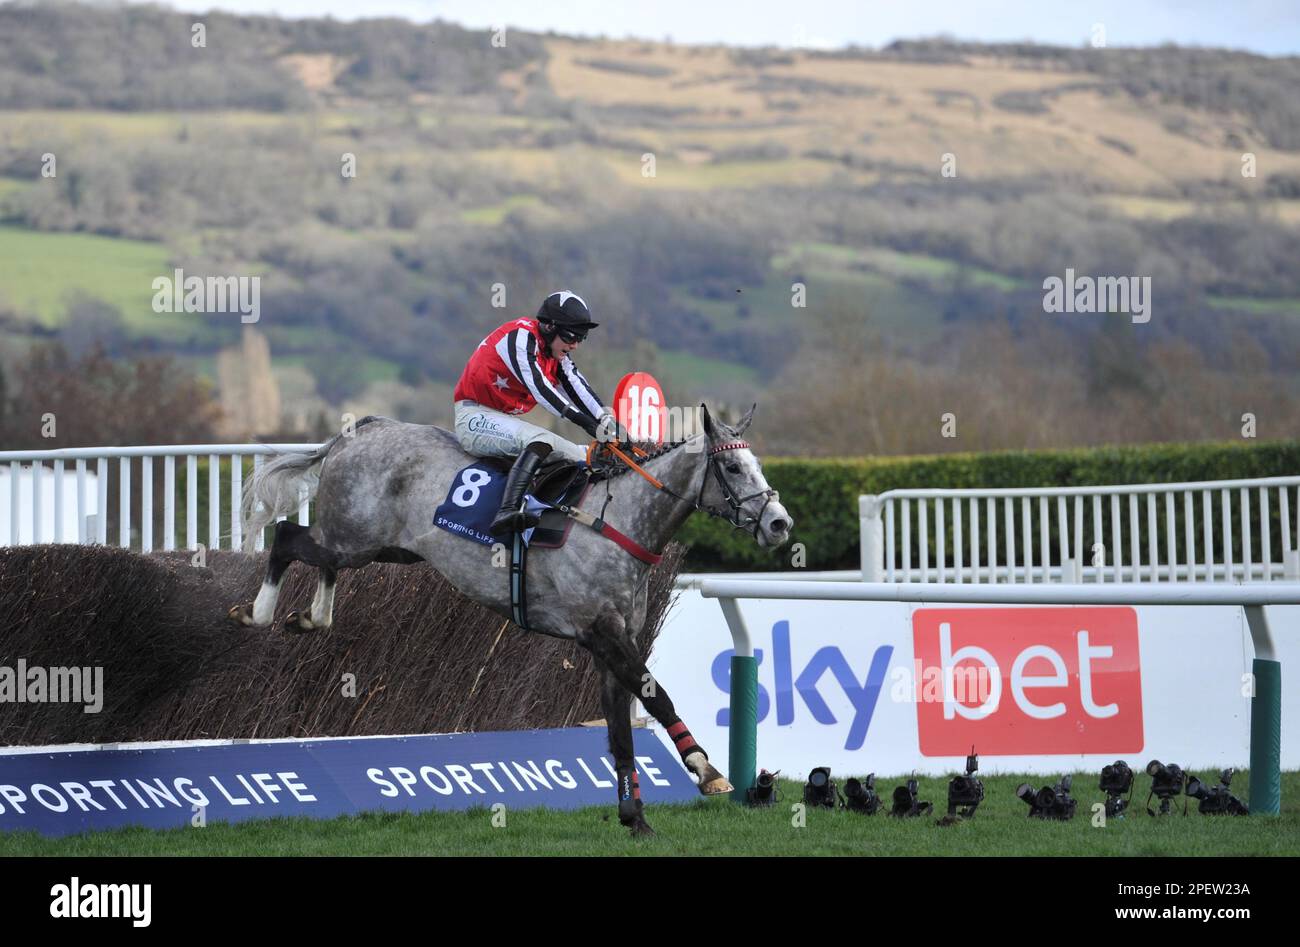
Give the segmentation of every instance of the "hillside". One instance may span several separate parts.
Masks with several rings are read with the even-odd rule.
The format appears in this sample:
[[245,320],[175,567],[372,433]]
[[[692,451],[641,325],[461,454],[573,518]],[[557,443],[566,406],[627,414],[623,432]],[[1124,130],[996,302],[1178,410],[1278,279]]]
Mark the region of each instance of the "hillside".
[[[1188,387],[1213,391],[1198,429],[1147,426],[1145,437],[1227,435],[1244,408],[1229,397],[1249,383],[1270,391],[1274,425],[1294,423],[1300,353],[1300,107],[1300,61],[1203,50],[1060,49],[916,41],[877,51],[752,50],[506,33],[504,47],[489,32],[388,20],[348,23],[205,15],[207,47],[191,46],[193,17],[152,8],[0,7],[0,340],[9,359],[73,326],[78,339],[102,335],[118,352],[169,351],[215,380],[217,351],[239,343],[239,316],[153,312],[151,278],[172,273],[261,276],[261,319],[290,423],[351,407],[433,421],[445,416],[450,386],[477,339],[506,316],[531,313],[546,290],[571,286],[604,318],[579,360],[604,391],[633,367],[658,373],[675,402],[797,396],[829,345],[855,366],[876,352],[919,378],[970,370],[970,355],[1014,338],[1019,387],[1041,392],[1030,371],[1049,362],[1081,389],[1040,434],[1012,424],[1002,444],[1070,442],[1069,412],[1098,397],[1186,401]],[[1041,282],[1070,268],[1081,274],[1150,276],[1155,317],[1140,330],[1121,315],[1045,315]],[[886,374],[866,389],[887,400],[935,386]],[[43,154],[57,156],[57,176],[41,177]],[[806,286],[807,307],[791,306],[793,283]],[[947,449],[950,444],[902,441],[903,449]],[[491,306],[498,283],[506,289],[506,307]],[[1256,176],[1241,174],[1249,152]]]

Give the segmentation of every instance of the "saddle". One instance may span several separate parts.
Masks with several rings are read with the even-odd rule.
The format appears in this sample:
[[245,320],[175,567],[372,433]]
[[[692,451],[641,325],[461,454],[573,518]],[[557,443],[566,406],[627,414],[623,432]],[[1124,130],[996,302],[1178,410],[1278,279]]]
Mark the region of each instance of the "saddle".
[[[587,465],[569,460],[558,460],[544,465],[534,477],[527,493],[543,503],[575,507],[580,504],[597,477]],[[574,520],[557,509],[549,509],[542,512],[540,524],[534,528],[529,545],[538,548],[559,548],[567,539]],[[478,460],[478,465],[489,467],[499,472],[504,480],[514,464],[513,458],[483,458]]]

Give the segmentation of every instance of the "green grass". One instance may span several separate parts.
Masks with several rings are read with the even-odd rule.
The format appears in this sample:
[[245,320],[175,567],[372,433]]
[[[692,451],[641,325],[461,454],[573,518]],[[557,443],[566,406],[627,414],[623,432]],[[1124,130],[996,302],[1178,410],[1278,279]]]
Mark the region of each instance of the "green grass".
[[[883,331],[923,343],[942,331],[944,314],[934,298],[903,283],[897,278],[870,271],[839,266],[826,257],[805,264],[789,256],[776,256],[761,286],[743,286],[743,292],[720,299],[709,299],[683,292],[676,294],[677,302],[702,314],[718,333],[740,332],[750,329],[801,332],[806,320],[816,320],[827,304],[846,305]],[[792,282],[797,278],[803,279],[807,287],[807,308],[791,308]],[[748,318],[738,316],[738,306],[742,304],[748,307]]]
[[217,110],[205,112],[128,111],[71,109],[24,109],[20,110],[0,110],[0,125],[19,137],[39,140],[53,128],[61,134],[75,139],[104,137],[141,142],[151,142],[174,137],[185,130],[195,133],[200,131],[227,132],[232,128],[263,129],[306,121],[297,115],[243,110]]
[[1251,297],[1229,296],[1208,296],[1206,301],[1212,308],[1268,315],[1277,314],[1300,315],[1300,298],[1285,298],[1267,299]]
[[18,178],[4,176],[0,176],[0,201],[10,195],[23,190],[30,185],[30,181]]
[[18,227],[0,226],[0,289],[9,303],[21,312],[33,314],[48,328],[61,323],[71,298],[80,292],[120,309],[127,329],[142,335],[158,336],[194,332],[195,314],[154,313],[152,280],[172,273],[168,251],[162,244],[75,233],[46,233]]
[[900,252],[880,247],[857,248],[827,243],[808,242],[794,244],[785,252],[774,257],[771,265],[784,269],[800,267],[817,271],[848,271],[861,268],[895,279],[917,279],[935,282],[952,280],[960,273],[974,286],[989,286],[1002,291],[1011,291],[1023,285],[1023,281],[1002,275],[994,271],[962,264],[930,255]]
[[751,366],[724,361],[683,351],[671,351],[661,349],[658,356],[663,375],[661,382],[671,390],[685,387],[708,389],[711,385],[731,383],[749,384],[757,380],[757,372]]
[[[1023,780],[1040,786],[1044,778],[1001,776],[985,778],[986,800],[972,819],[949,827],[937,827],[935,816],[903,820],[810,808],[804,828],[793,826],[791,805],[800,799],[800,785],[782,780],[782,801],[768,809],[746,809],[721,798],[686,804],[649,806],[646,817],[658,834],[652,839],[632,839],[617,823],[612,805],[565,812],[538,809],[505,811],[506,826],[494,828],[491,811],[481,808],[464,813],[372,814],[331,820],[281,819],[165,831],[130,829],[49,840],[29,832],[0,837],[0,850],[9,855],[97,856],[102,855],[724,855],[946,855],[953,856],[1110,855],[1155,856],[1300,855],[1300,773],[1284,773],[1282,817],[1214,818],[1198,815],[1194,799],[1188,815],[1153,819],[1143,812],[1144,793],[1134,795],[1131,816],[1094,828],[1089,807],[1102,799],[1094,773],[1075,775],[1076,818],[1066,823],[1031,821],[1013,790]],[[943,807],[946,779],[920,778],[920,797]],[[1248,797],[1247,773],[1238,773],[1232,788],[1243,798]],[[882,780],[878,787],[887,798],[898,780]],[[1146,777],[1139,776],[1140,789],[1148,788]]]
[[464,210],[460,215],[463,222],[491,226],[497,226],[503,223],[506,217],[511,211],[522,207],[540,204],[540,198],[535,195],[513,195],[495,205]]

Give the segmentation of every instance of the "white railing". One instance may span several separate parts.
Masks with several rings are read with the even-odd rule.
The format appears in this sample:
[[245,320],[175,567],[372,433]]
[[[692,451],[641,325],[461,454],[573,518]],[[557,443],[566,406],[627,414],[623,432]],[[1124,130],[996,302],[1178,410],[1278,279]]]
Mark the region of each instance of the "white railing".
[[961,489],[906,489],[859,497],[862,580],[868,582],[1036,583],[1300,580],[1300,498],[1300,476],[1257,479],[1060,488]]
[[[7,529],[0,531],[0,545],[17,545],[23,535],[37,543],[66,541],[75,532],[76,542],[108,544],[111,496],[116,496],[116,545],[148,553],[155,550],[240,548],[242,540],[240,512],[247,462],[255,469],[268,457],[279,453],[316,450],[317,444],[239,444],[77,448],[43,451],[0,451],[0,466],[7,468]],[[182,463],[184,545],[177,546],[178,461]],[[202,480],[206,480],[207,505],[206,530],[202,530],[199,502]],[[309,504],[304,495],[298,509],[298,523],[309,524]],[[155,479],[157,459],[163,459],[161,489]],[[258,536],[255,548],[263,549],[263,536]],[[110,480],[116,480],[115,492],[110,492]],[[87,489],[94,489],[93,503]]]

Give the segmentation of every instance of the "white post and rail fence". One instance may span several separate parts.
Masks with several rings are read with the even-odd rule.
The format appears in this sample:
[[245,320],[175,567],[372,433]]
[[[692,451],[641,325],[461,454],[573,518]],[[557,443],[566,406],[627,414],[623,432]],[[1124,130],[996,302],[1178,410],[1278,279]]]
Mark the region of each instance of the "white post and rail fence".
[[[239,549],[242,541],[240,513],[244,476],[278,453],[316,450],[316,444],[208,444],[146,447],[109,447],[0,452],[0,546],[33,543],[66,542],[110,544],[147,553],[155,551]],[[298,523],[309,524],[309,505],[304,497],[298,512]],[[256,548],[262,549],[264,537],[257,537]]]

